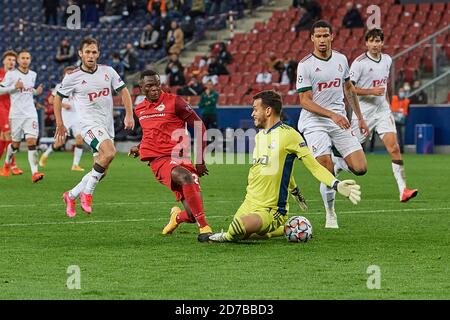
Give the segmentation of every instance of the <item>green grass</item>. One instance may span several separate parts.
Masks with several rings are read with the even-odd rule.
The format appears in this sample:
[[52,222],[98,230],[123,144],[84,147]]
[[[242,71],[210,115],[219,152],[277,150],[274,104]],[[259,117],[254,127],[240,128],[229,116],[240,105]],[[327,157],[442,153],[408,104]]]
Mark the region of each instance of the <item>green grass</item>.
[[[69,171],[72,154],[58,153],[52,155],[45,170],[45,180],[32,185],[25,153],[19,153],[17,162],[27,172],[21,177],[0,178],[0,299],[430,299],[450,299],[450,202],[449,198],[450,156],[404,156],[409,186],[420,188],[419,197],[406,204],[398,202],[398,192],[387,155],[368,155],[369,169],[367,176],[356,178],[362,187],[363,200],[357,207],[339,196],[336,204],[340,230],[324,230],[325,219],[317,183],[299,161],[296,165],[295,176],[309,202],[310,210],[306,215],[314,226],[314,239],[306,244],[292,244],[281,238],[268,241],[249,241],[238,244],[203,244],[196,241],[197,231],[195,225],[182,225],[171,237],[159,235],[168,217],[168,212],[175,203],[173,195],[155,180],[149,168],[144,163],[119,155],[114,161],[107,178],[99,184],[94,197],[94,213],[89,218],[80,211],[72,221],[65,217],[61,194],[77,183],[83,174]],[[248,165],[209,165],[210,175],[202,179],[202,189],[208,219],[215,230],[226,229],[234,213],[244,197],[248,170]],[[81,270],[81,290],[69,290],[66,286],[69,265],[78,265]],[[369,290],[366,285],[369,274],[365,273],[371,264],[381,268],[381,290]],[[82,165],[87,168],[91,163],[90,155],[84,155]],[[295,203],[291,201],[291,215],[300,213]]]

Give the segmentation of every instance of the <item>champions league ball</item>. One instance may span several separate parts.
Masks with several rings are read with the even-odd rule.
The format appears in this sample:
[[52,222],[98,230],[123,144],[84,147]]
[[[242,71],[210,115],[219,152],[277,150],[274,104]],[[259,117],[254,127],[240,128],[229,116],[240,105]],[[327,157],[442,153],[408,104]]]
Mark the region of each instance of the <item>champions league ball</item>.
[[306,242],[312,238],[312,226],[308,219],[302,216],[293,216],[286,222],[284,228],[284,232],[286,239],[290,242]]

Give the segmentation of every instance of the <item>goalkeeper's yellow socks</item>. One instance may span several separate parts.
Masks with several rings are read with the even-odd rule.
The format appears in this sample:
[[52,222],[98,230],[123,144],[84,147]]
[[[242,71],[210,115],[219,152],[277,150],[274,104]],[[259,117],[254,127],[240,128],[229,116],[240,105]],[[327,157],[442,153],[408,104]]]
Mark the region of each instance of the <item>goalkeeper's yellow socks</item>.
[[243,223],[241,219],[239,218],[234,218],[230,225],[226,234],[226,239],[229,241],[237,241],[241,240],[245,237],[246,233],[246,231]]

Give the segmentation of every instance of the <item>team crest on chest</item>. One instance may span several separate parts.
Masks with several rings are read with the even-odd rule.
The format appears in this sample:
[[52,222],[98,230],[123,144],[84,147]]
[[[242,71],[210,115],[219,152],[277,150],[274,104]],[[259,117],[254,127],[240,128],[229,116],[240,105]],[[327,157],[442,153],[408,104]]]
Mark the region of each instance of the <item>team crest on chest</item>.
[[156,110],[160,112],[162,112],[165,108],[165,106],[163,103],[159,105],[160,106],[155,107],[155,111]]
[[109,77],[105,72],[105,81],[109,81]]

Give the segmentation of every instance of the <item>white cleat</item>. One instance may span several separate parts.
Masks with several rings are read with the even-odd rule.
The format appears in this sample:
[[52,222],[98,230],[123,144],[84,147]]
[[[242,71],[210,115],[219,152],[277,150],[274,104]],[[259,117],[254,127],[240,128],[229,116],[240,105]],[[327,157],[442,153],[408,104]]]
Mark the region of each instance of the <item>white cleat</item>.
[[221,233],[216,233],[212,234],[209,238],[210,241],[215,242],[223,243],[225,242],[229,242],[226,237],[226,232],[219,232]]
[[338,229],[339,227],[337,221],[337,216],[335,212],[333,211],[331,212],[326,214],[326,223],[325,228],[334,229]]

